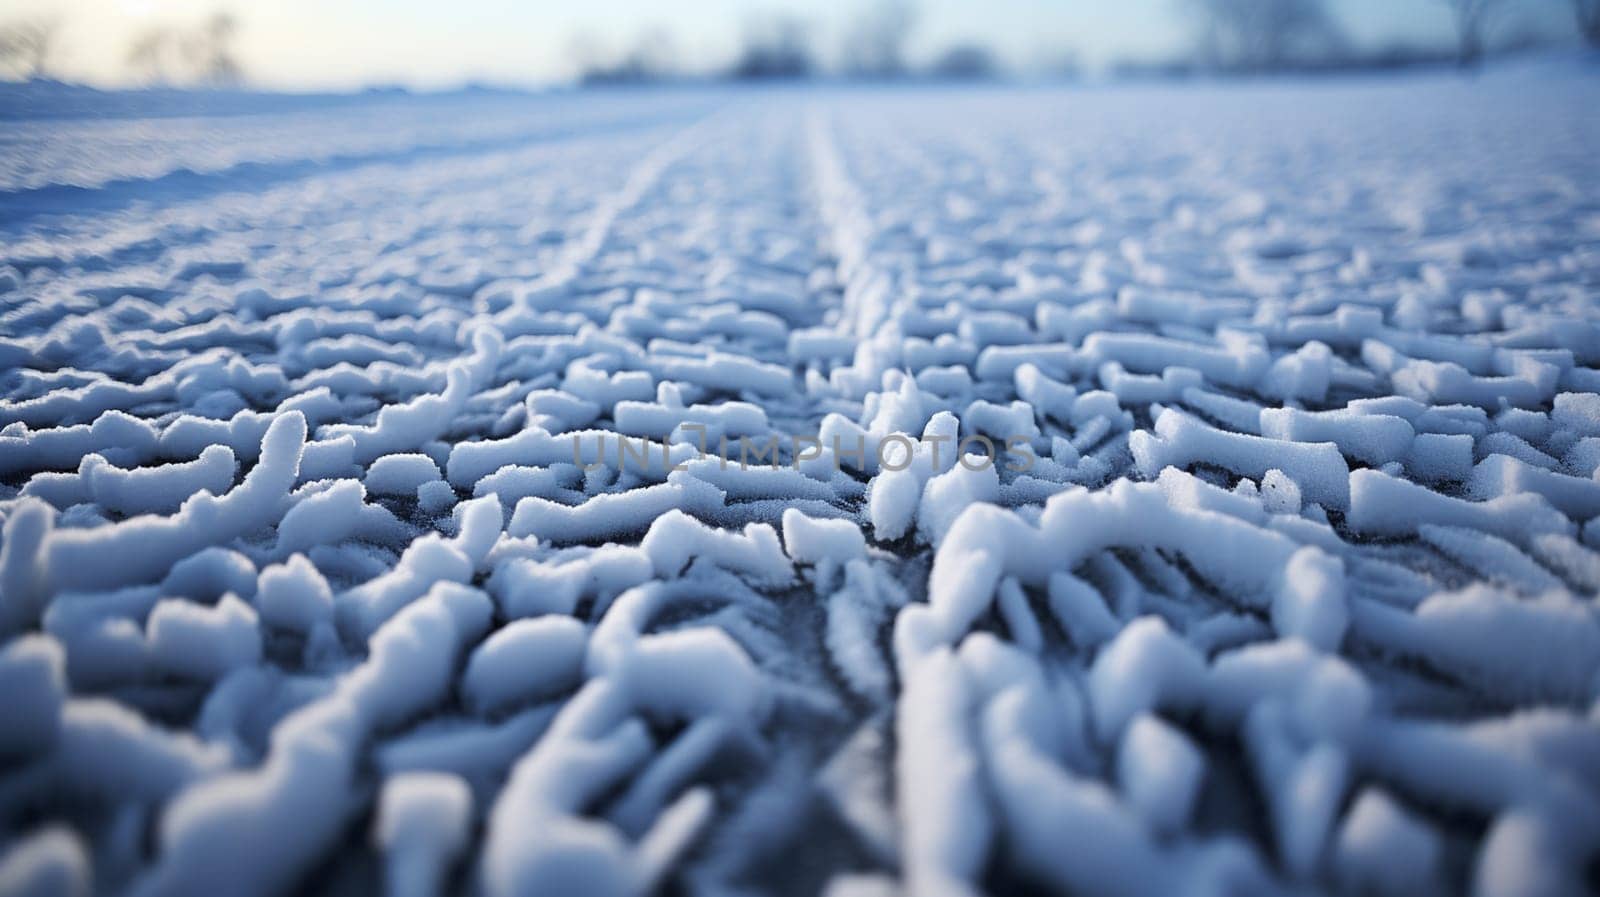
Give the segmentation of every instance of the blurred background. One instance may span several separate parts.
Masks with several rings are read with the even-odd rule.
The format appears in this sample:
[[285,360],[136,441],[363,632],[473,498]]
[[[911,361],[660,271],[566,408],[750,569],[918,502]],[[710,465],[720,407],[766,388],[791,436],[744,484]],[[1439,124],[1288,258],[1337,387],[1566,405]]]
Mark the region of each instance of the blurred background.
[[7,0],[0,8],[0,77],[10,81],[49,80],[104,88],[215,87],[304,92],[389,88],[445,90],[471,85],[518,89],[768,80],[1061,80],[1311,73],[1427,66],[1475,66],[1489,60],[1534,54],[1592,54],[1600,41],[1600,0],[948,0],[813,0],[809,2],[594,0],[585,3],[502,0],[277,0],[271,3],[219,5],[213,0]]

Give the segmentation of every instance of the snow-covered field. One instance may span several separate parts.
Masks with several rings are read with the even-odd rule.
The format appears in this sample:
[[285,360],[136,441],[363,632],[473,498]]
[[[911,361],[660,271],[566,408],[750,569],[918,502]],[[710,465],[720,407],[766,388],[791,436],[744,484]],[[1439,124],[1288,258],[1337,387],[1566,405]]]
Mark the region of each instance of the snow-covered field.
[[368,98],[204,115],[7,120],[0,150],[0,894],[238,894],[891,894],[1580,893],[1600,883],[1600,78],[1528,72],[1484,77],[1072,89],[930,89]]

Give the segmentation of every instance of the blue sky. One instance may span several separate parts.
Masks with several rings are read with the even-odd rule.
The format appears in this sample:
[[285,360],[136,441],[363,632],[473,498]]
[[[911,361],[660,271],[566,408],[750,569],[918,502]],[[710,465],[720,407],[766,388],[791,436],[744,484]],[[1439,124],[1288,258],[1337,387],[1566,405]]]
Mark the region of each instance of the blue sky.
[[[692,67],[715,68],[733,56],[742,29],[752,17],[776,11],[797,14],[815,23],[813,34],[824,55],[864,3],[842,0],[743,2],[736,0],[568,0],[562,3],[545,0],[283,0],[219,6],[216,0],[0,0],[0,19],[46,16],[61,23],[54,68],[58,76],[105,85],[124,85],[131,79],[123,62],[129,40],[155,24],[195,22],[218,9],[228,9],[241,20],[236,49],[247,73],[259,85],[288,89],[351,88],[380,82],[439,88],[474,79],[527,85],[570,79],[579,41],[601,53],[625,51],[647,30],[665,34],[679,57]],[[911,57],[928,59],[953,42],[978,41],[991,45],[1008,64],[1025,71],[1070,56],[1093,68],[1121,59],[1155,59],[1180,52],[1190,40],[1190,21],[1182,11],[1191,0],[919,0],[919,18],[908,44]],[[1450,40],[1450,18],[1442,0],[1331,0],[1330,7],[1354,40],[1367,45],[1397,40],[1438,44]],[[1561,35],[1571,29],[1568,0],[1502,0],[1501,32],[1532,30]]]

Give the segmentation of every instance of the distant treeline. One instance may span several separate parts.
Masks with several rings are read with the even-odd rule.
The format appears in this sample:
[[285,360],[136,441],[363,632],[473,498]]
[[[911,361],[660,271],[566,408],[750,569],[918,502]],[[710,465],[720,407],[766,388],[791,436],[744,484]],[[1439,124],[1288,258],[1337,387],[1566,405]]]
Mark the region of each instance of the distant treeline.
[[[216,87],[236,85],[243,82],[243,72],[234,54],[233,44],[238,32],[238,20],[229,13],[219,11],[189,26],[171,25],[151,26],[135,36],[127,49],[124,61],[131,74],[147,84],[199,84]],[[0,76],[20,80],[52,77],[52,64],[61,24],[59,19],[44,18],[16,21],[0,25]]]
[[[1394,0],[1446,8],[1451,15],[1456,39],[1453,46],[1397,43],[1375,47],[1358,47],[1343,32],[1325,0],[1181,0],[1198,34],[1193,55],[1164,64],[1173,73],[1204,72],[1305,72],[1383,69],[1446,63],[1473,66],[1490,53],[1510,53],[1533,49],[1550,41],[1550,35],[1528,31],[1526,23],[1514,17],[1517,0]],[[1578,33],[1592,46],[1600,47],[1600,33],[1595,32],[1600,16],[1600,0],[1571,0]]]
[[848,23],[829,62],[818,39],[817,23],[796,15],[776,12],[752,17],[744,23],[740,46],[732,61],[717,72],[692,72],[681,64],[661,32],[647,32],[632,49],[613,61],[601,60],[587,44],[581,44],[576,54],[581,84],[626,84],[708,78],[740,81],[791,80],[832,77],[854,80],[897,80],[917,77],[980,79],[998,76],[1003,70],[992,50],[979,43],[959,43],[949,47],[928,65],[914,66],[906,60],[906,44],[914,32],[920,15],[912,0],[879,0],[862,7]]
[[[1111,75],[1131,77],[1179,77],[1198,74],[1307,73],[1447,64],[1474,65],[1487,55],[1528,49],[1550,40],[1550,34],[1531,31],[1517,15],[1520,0],[1396,0],[1392,2],[1449,9],[1456,37],[1450,45],[1359,46],[1345,35],[1327,0],[1166,0],[1190,27],[1192,39],[1184,50],[1165,59],[1112,63]],[[646,30],[622,53],[604,52],[594,40],[578,39],[571,50],[578,80],[583,85],[627,85],[714,80],[745,81],[832,79],[879,81],[917,79],[984,80],[1010,74],[995,51],[977,40],[950,44],[928,62],[910,63],[906,50],[920,18],[915,0],[873,0],[858,8],[836,36],[824,42],[819,22],[791,13],[773,12],[748,18],[732,60],[712,70],[686,63],[667,28]],[[234,86],[246,80],[233,48],[241,23],[229,13],[219,12],[189,24],[158,24],[133,37],[123,58],[128,71],[145,84]],[[0,23],[0,81],[52,77],[60,20],[41,18]],[[1570,0],[1576,34],[1590,46],[1600,48],[1600,0]],[[1072,46],[1063,46],[1040,76],[1065,77],[1077,74]]]
[[[1449,44],[1394,43],[1375,47],[1359,46],[1345,35],[1327,0],[1169,0],[1189,25],[1194,39],[1184,52],[1162,59],[1113,62],[1109,74],[1124,77],[1184,77],[1205,74],[1319,73],[1447,65],[1473,66],[1486,56],[1530,50],[1549,42],[1551,36],[1529,31],[1515,16],[1517,0],[1394,0],[1448,9],[1454,24],[1455,40]],[[992,49],[976,41],[948,46],[928,64],[911,65],[904,50],[916,27],[917,11],[911,0],[878,0],[850,21],[830,65],[815,22],[789,14],[760,15],[745,24],[742,43],[732,62],[716,72],[693,72],[679,64],[668,43],[653,34],[619,59],[603,62],[592,50],[578,54],[579,81],[587,85],[632,84],[712,79],[739,81],[814,79],[875,80],[905,79],[980,80],[1006,76],[1006,67]],[[1600,0],[1570,0],[1577,34],[1592,47],[1600,48]],[[1043,76],[1068,77],[1079,74],[1070,49],[1064,48]]]

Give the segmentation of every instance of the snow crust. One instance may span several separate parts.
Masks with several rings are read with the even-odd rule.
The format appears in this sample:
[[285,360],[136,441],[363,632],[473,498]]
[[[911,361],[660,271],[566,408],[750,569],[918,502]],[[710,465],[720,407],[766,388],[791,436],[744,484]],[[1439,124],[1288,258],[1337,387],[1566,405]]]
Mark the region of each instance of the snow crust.
[[834,91],[808,96],[665,92],[661,96],[396,98],[195,120],[11,121],[0,174],[0,894],[390,894],[1570,894],[1592,887],[1600,829],[1600,183],[1600,86],[1573,73],[1545,73],[1536,92],[1496,77],[1012,90]]

